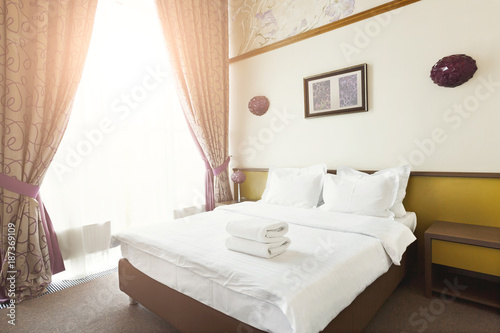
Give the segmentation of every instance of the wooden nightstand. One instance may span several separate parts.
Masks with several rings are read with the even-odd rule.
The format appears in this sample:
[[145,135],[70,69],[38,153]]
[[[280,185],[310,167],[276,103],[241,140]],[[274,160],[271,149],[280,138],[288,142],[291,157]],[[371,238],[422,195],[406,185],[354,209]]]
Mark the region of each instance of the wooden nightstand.
[[[473,272],[460,269],[459,264],[462,260],[475,261],[470,255],[486,253],[495,255],[492,260],[496,261],[496,257],[500,252],[495,252],[500,250],[500,228],[451,222],[437,221],[424,232],[425,244],[425,296],[431,298],[433,291],[443,294],[461,298],[500,308],[500,277],[487,274]],[[458,252],[450,252],[458,244],[471,246],[468,254],[462,258]],[[458,275],[458,284],[464,287],[458,292],[451,287]],[[439,247],[440,252],[444,252],[441,258],[433,255],[433,242],[435,247]],[[439,269],[449,267],[458,267],[452,274],[446,269]],[[452,258],[446,261],[445,257]],[[500,268],[497,265],[494,269]],[[500,262],[495,264],[500,266]],[[460,273],[468,273],[463,275]]]

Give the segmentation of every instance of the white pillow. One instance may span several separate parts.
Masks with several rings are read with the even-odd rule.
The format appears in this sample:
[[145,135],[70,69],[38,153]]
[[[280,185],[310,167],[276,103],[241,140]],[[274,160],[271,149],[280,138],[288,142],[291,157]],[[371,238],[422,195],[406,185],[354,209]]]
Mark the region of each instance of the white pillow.
[[[385,169],[377,171],[372,175],[389,174],[396,174],[399,179],[399,185],[397,194],[396,199],[393,205],[390,210],[395,214],[395,217],[403,217],[406,213],[403,203],[406,193],[407,186],[410,175],[410,165],[403,166]],[[338,175],[351,175],[366,176],[370,177],[370,175],[354,169],[347,167],[340,167],[336,170]]]
[[267,203],[288,206],[294,206],[308,208],[312,208],[317,206],[319,201],[324,179],[327,169],[325,164],[319,164],[303,168],[281,168],[271,167],[269,170],[266,188],[262,196],[262,201]]
[[365,177],[346,175],[325,175],[323,195],[324,205],[320,206],[322,210],[353,214],[367,215],[377,217],[394,218],[394,213],[389,210],[393,205],[396,198],[398,187],[398,178],[396,174],[385,173],[380,175],[373,175],[369,177]]

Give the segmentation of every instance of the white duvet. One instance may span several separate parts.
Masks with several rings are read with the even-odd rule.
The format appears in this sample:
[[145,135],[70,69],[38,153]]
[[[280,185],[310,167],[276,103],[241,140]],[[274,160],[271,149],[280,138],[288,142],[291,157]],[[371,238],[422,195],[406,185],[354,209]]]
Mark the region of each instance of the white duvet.
[[[346,307],[369,285],[389,269],[391,263],[398,264],[405,249],[416,239],[410,229],[394,220],[364,216],[327,212],[319,210],[277,206],[256,202],[247,202],[234,205],[220,207],[213,211],[144,228],[131,230],[113,235],[113,242],[125,244],[168,262],[230,290],[278,308],[286,319],[280,323],[266,316],[266,311],[250,308],[219,310],[260,329],[272,332],[320,332],[341,311]],[[228,250],[225,246],[225,239],[229,236],[224,228],[229,221],[248,219],[249,215],[289,223],[288,236],[291,240],[291,245],[284,253],[270,260]],[[200,297],[199,301],[211,305],[205,297]],[[169,287],[179,290],[178,285],[174,284]]]

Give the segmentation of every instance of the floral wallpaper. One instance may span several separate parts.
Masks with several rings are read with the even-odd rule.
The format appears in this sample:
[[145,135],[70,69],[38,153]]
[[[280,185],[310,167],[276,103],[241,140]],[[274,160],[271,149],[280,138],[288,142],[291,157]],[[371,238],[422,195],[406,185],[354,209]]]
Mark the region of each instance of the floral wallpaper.
[[390,0],[229,0],[230,28],[230,57],[237,56],[258,48],[263,47],[338,20],[388,2]]

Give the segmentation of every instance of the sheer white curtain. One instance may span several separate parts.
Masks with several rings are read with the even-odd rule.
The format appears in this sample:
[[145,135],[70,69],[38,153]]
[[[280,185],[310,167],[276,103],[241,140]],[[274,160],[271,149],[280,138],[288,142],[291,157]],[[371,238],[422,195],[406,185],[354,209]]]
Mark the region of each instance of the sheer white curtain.
[[132,226],[145,226],[172,218],[175,211],[195,206],[195,211],[202,211],[204,202],[204,167],[190,135],[171,79],[166,48],[155,5],[153,0],[99,0],[92,39],[81,83],[77,93],[67,131],[45,179],[43,188],[44,200],[56,230],[67,270],[62,277],[80,277],[116,264],[119,256],[117,249],[101,251],[106,248],[110,233]]

